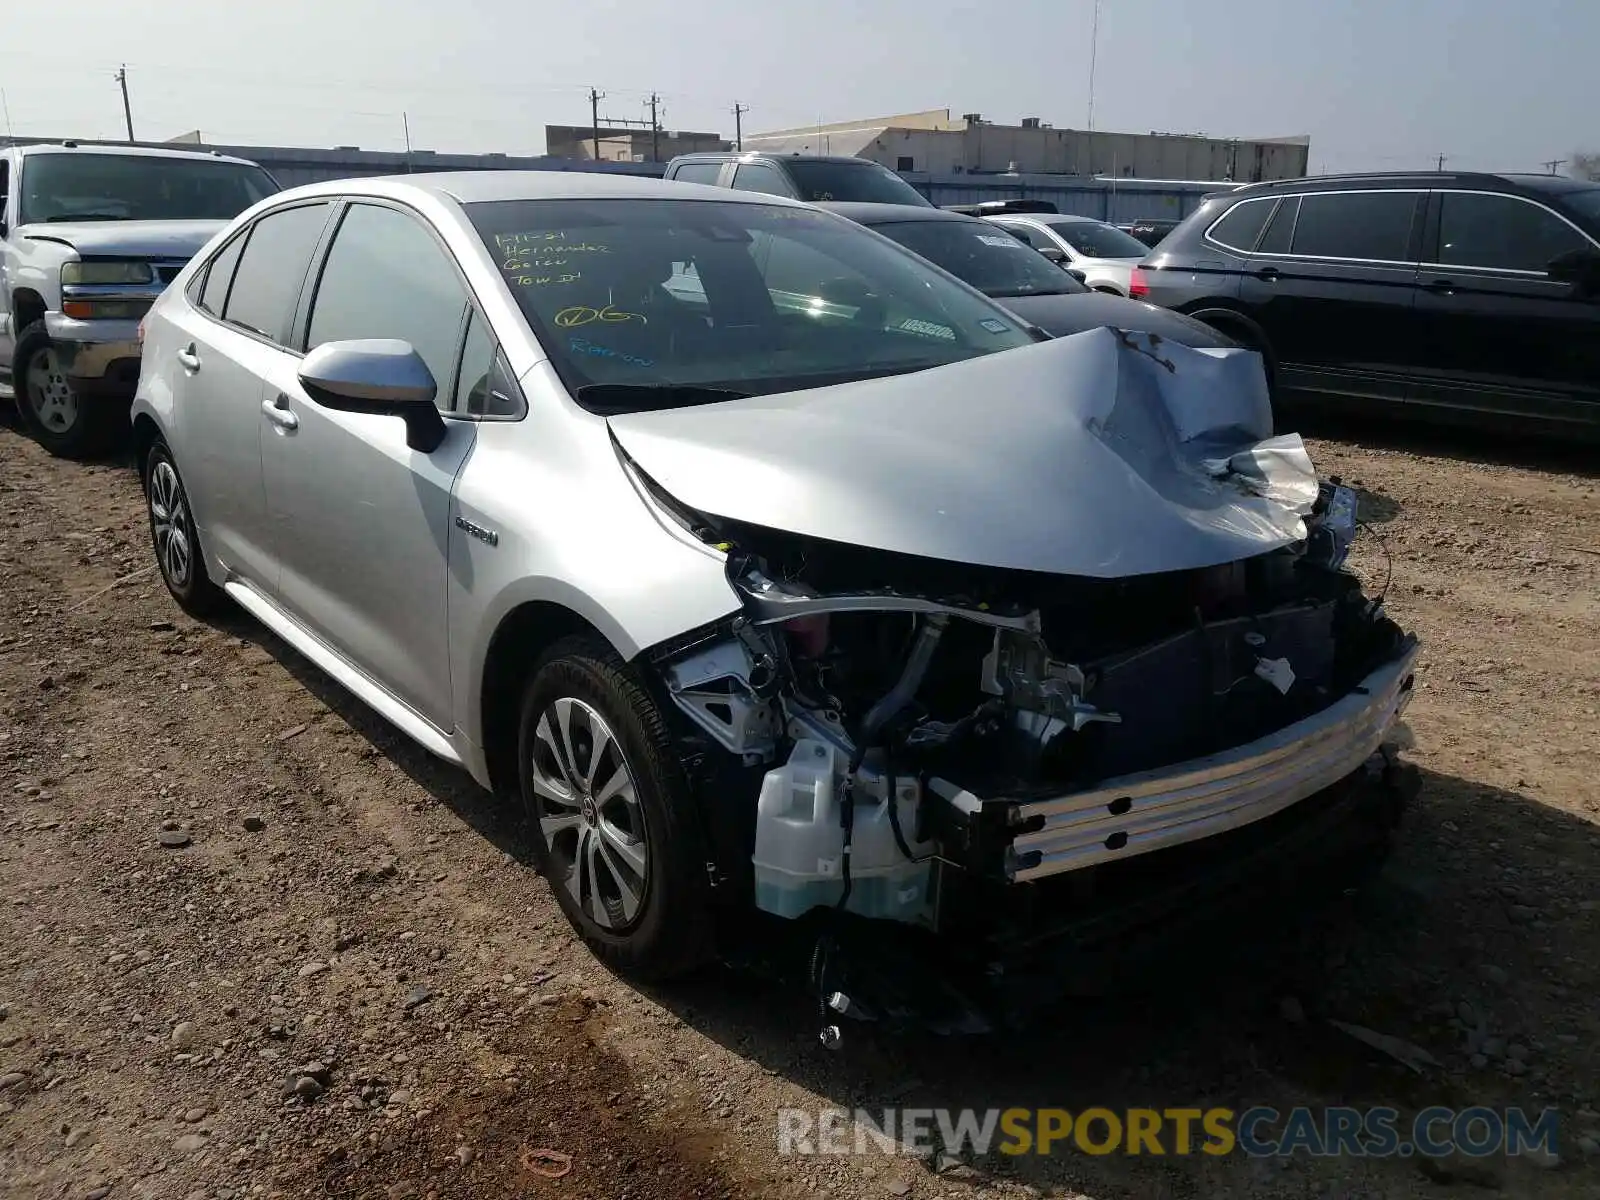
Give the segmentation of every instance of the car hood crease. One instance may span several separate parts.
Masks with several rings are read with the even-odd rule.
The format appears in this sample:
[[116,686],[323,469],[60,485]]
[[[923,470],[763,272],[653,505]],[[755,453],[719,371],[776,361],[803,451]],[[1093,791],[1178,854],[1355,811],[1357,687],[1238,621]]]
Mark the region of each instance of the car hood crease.
[[620,449],[674,500],[707,514],[830,541],[972,565],[1108,578],[1199,568],[1253,556],[1301,540],[1316,491],[1316,479],[1299,438],[1271,439],[1271,407],[1257,356],[1240,350],[1189,349],[1156,337],[1105,328],[915,373],[816,389],[610,417],[609,424]]
[[157,258],[162,257],[187,258],[198,252],[213,236],[227,225],[228,221],[214,220],[91,221],[33,223],[18,228],[19,237],[62,243],[85,255],[116,255]]

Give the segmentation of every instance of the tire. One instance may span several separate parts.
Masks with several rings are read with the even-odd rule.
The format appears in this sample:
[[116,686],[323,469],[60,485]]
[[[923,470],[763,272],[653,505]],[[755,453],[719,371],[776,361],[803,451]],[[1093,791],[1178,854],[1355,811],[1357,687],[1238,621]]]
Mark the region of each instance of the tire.
[[73,459],[89,458],[104,452],[115,442],[117,434],[126,424],[125,415],[118,404],[91,400],[80,395],[67,376],[58,351],[50,341],[42,321],[35,322],[19,334],[14,362],[13,383],[17,405],[35,440],[54,456]]
[[518,752],[520,789],[542,870],[563,913],[596,956],[618,971],[643,981],[678,977],[706,960],[710,947],[705,859],[690,824],[692,798],[679,763],[671,751],[662,715],[632,670],[596,637],[565,638],[549,649],[532,671],[519,711]]
[[192,616],[203,617],[216,612],[224,603],[226,596],[209,576],[191,505],[171,452],[165,441],[157,437],[149,448],[142,472],[153,548],[158,569],[167,588],[182,609]]

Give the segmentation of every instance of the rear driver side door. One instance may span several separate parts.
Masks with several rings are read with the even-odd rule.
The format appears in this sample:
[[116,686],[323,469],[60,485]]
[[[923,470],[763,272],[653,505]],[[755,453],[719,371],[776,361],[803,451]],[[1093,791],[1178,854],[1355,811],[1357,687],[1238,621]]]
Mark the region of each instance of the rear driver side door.
[[446,590],[453,485],[476,437],[476,422],[451,411],[453,384],[468,311],[469,290],[449,250],[419,215],[398,205],[363,198],[344,209],[301,316],[306,351],[333,340],[395,338],[409,342],[430,369],[448,433],[441,445],[427,453],[407,447],[405,423],[391,416],[326,409],[308,398],[293,363],[269,380],[266,401],[278,409],[263,437],[262,459],[267,508],[280,569],[279,594],[283,608],[367,676],[444,734],[453,729]]

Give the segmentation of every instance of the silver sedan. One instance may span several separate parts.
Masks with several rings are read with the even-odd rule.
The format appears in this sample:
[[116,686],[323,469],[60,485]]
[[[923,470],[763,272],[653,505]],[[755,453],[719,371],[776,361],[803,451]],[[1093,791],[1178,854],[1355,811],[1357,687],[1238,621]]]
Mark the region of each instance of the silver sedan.
[[1150,253],[1150,248],[1131,235],[1108,223],[1084,216],[1044,214],[989,217],[1067,270],[1093,290],[1129,297],[1132,269]]
[[1240,828],[1346,780],[1381,749],[1407,696],[1413,646],[1338,568],[1353,527],[1353,497],[1318,484],[1298,440],[1271,437],[1271,410],[1254,356],[1103,329],[1052,341],[930,263],[844,218],[774,197],[597,174],[508,172],[328,182],[279,194],[242,215],[196,257],[148,314],[134,420],[156,561],[176,602],[197,615],[230,598],[425,748],[524,808],[542,867],[569,919],[598,954],[638,975],[670,975],[702,959],[727,912],[790,923],[848,912],[876,927],[970,928],[981,889],[1021,890]]

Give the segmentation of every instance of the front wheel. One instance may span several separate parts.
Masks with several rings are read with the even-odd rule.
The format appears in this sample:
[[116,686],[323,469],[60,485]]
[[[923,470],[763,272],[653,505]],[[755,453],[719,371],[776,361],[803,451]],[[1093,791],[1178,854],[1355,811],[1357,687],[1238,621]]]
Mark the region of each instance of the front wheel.
[[680,765],[671,752],[661,713],[631,670],[605,645],[594,638],[570,638],[555,645],[536,666],[524,694],[519,723],[520,787],[544,873],[565,916],[596,955],[620,971],[646,980],[681,975],[705,959],[709,945],[703,863],[689,819],[691,799]]
[[114,439],[119,411],[116,405],[92,401],[82,396],[68,375],[61,351],[49,340],[42,322],[35,322],[19,335],[14,377],[18,407],[37,441],[52,455],[74,459],[89,457],[105,450]]

